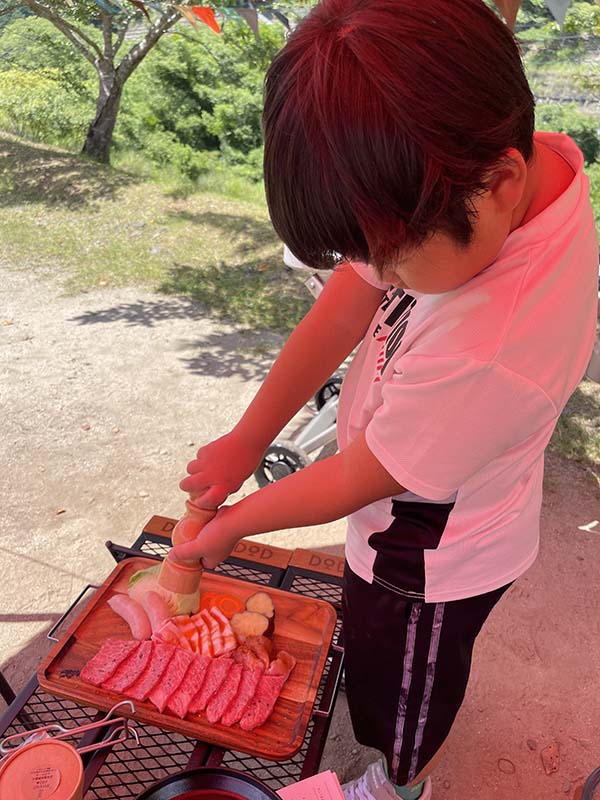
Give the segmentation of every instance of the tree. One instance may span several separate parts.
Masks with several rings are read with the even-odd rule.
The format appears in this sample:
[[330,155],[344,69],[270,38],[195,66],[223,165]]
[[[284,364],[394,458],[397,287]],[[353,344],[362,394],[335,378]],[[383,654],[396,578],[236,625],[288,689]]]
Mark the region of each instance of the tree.
[[[109,163],[110,148],[124,85],[130,76],[160,39],[180,18],[180,12],[171,4],[154,2],[151,9],[147,9],[140,0],[128,0],[132,10],[101,0],[97,3],[92,0],[14,0],[9,9],[24,9],[51,22],[95,69],[98,79],[98,91],[95,116],[88,128],[82,152],[91,158],[103,163]],[[124,46],[131,23],[140,18],[142,10],[150,22],[141,32],[138,41],[126,50]]]

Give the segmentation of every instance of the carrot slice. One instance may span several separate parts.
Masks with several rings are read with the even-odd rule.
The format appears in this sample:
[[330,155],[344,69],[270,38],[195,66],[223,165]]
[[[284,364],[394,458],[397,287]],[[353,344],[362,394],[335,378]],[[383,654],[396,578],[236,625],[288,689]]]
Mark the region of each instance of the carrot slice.
[[214,591],[210,592],[206,592],[201,594],[200,601],[200,610],[208,609],[216,604],[216,599],[220,594],[217,592]]
[[225,594],[219,594],[214,600],[212,605],[217,607],[228,619],[231,619],[234,614],[243,611],[245,607],[243,601],[239,598],[233,595]]

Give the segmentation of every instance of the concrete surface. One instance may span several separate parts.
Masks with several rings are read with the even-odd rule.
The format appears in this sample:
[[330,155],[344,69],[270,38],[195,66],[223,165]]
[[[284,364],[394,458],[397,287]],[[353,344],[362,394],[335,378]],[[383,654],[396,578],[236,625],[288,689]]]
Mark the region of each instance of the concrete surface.
[[[103,544],[108,539],[130,545],[151,515],[180,516],[184,498],[176,486],[197,447],[229,429],[249,402],[282,342],[281,337],[249,331],[208,318],[197,305],[135,289],[94,290],[77,296],[65,296],[56,280],[15,270],[0,261],[0,368],[2,525],[0,531],[0,666],[15,688],[22,686],[48,649],[45,632],[87,582],[102,581],[114,565]],[[597,566],[600,525],[579,529],[600,519],[600,488],[581,466],[549,454],[547,459],[540,559],[517,583],[496,609],[477,642],[470,688],[442,761],[434,776],[435,800],[487,800],[577,798],[584,779],[600,762],[600,695],[599,686],[600,606]],[[322,767],[336,770],[342,781],[357,775],[373,755],[353,742],[344,697],[340,697]],[[313,547],[340,554],[343,548],[344,523],[256,537],[286,547]],[[547,777],[540,758],[541,749],[553,741],[560,746],[560,770]],[[241,493],[256,489],[252,478]]]

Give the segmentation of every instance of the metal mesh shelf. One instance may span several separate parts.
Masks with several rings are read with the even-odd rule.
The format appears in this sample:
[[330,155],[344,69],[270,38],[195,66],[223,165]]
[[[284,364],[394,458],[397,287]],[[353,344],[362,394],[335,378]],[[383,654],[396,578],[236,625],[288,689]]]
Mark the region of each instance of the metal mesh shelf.
[[116,745],[108,754],[85,795],[85,800],[92,800],[92,798],[117,800],[129,800],[136,797],[147,787],[171,774],[186,768],[197,743],[179,734],[167,732],[154,727],[137,725],[136,729],[141,743],[134,747],[129,743]]

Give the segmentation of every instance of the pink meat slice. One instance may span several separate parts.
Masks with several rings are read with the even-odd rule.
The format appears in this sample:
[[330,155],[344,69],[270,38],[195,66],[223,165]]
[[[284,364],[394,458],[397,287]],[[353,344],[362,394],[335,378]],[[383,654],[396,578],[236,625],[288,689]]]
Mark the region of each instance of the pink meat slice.
[[204,710],[214,694],[220,687],[227,676],[233,665],[233,661],[228,656],[224,656],[217,658],[212,658],[206,674],[204,682],[201,689],[193,699],[188,709],[189,713],[197,713]]
[[221,724],[231,726],[240,720],[246,708],[253,698],[256,690],[264,671],[263,667],[257,667],[253,668],[243,668],[241,679],[236,695],[227,708],[221,719]]
[[170,696],[175,692],[183,680],[187,670],[194,659],[194,654],[177,647],[176,651],[169,663],[162,677],[147,697],[158,709],[162,713]]
[[83,681],[98,686],[111,677],[116,671],[120,664],[140,646],[140,642],[136,641],[109,638],[102,646],[96,655],[90,659],[80,672],[80,676]]
[[152,643],[149,641],[143,641],[138,648],[121,663],[113,675],[107,680],[102,683],[102,687],[108,689],[118,692],[122,692],[133,683],[135,682],[145,669],[150,659],[152,652]]
[[192,699],[197,695],[201,688],[212,659],[207,656],[197,655],[185,675],[184,679],[176,691],[172,694],[167,703],[167,709],[183,719],[187,712]]
[[234,663],[225,679],[208,704],[206,710],[207,719],[210,723],[214,723],[218,722],[236,695],[238,690],[243,670],[242,664]]
[[167,644],[152,642],[152,652],[148,664],[137,680],[126,689],[125,694],[129,697],[136,700],[144,701],[159,682],[176,650],[175,646]]
[[287,678],[285,675],[270,675],[264,674],[261,678],[258,684],[255,695],[243,713],[239,723],[240,727],[247,732],[265,723],[272,711],[276,701]]

